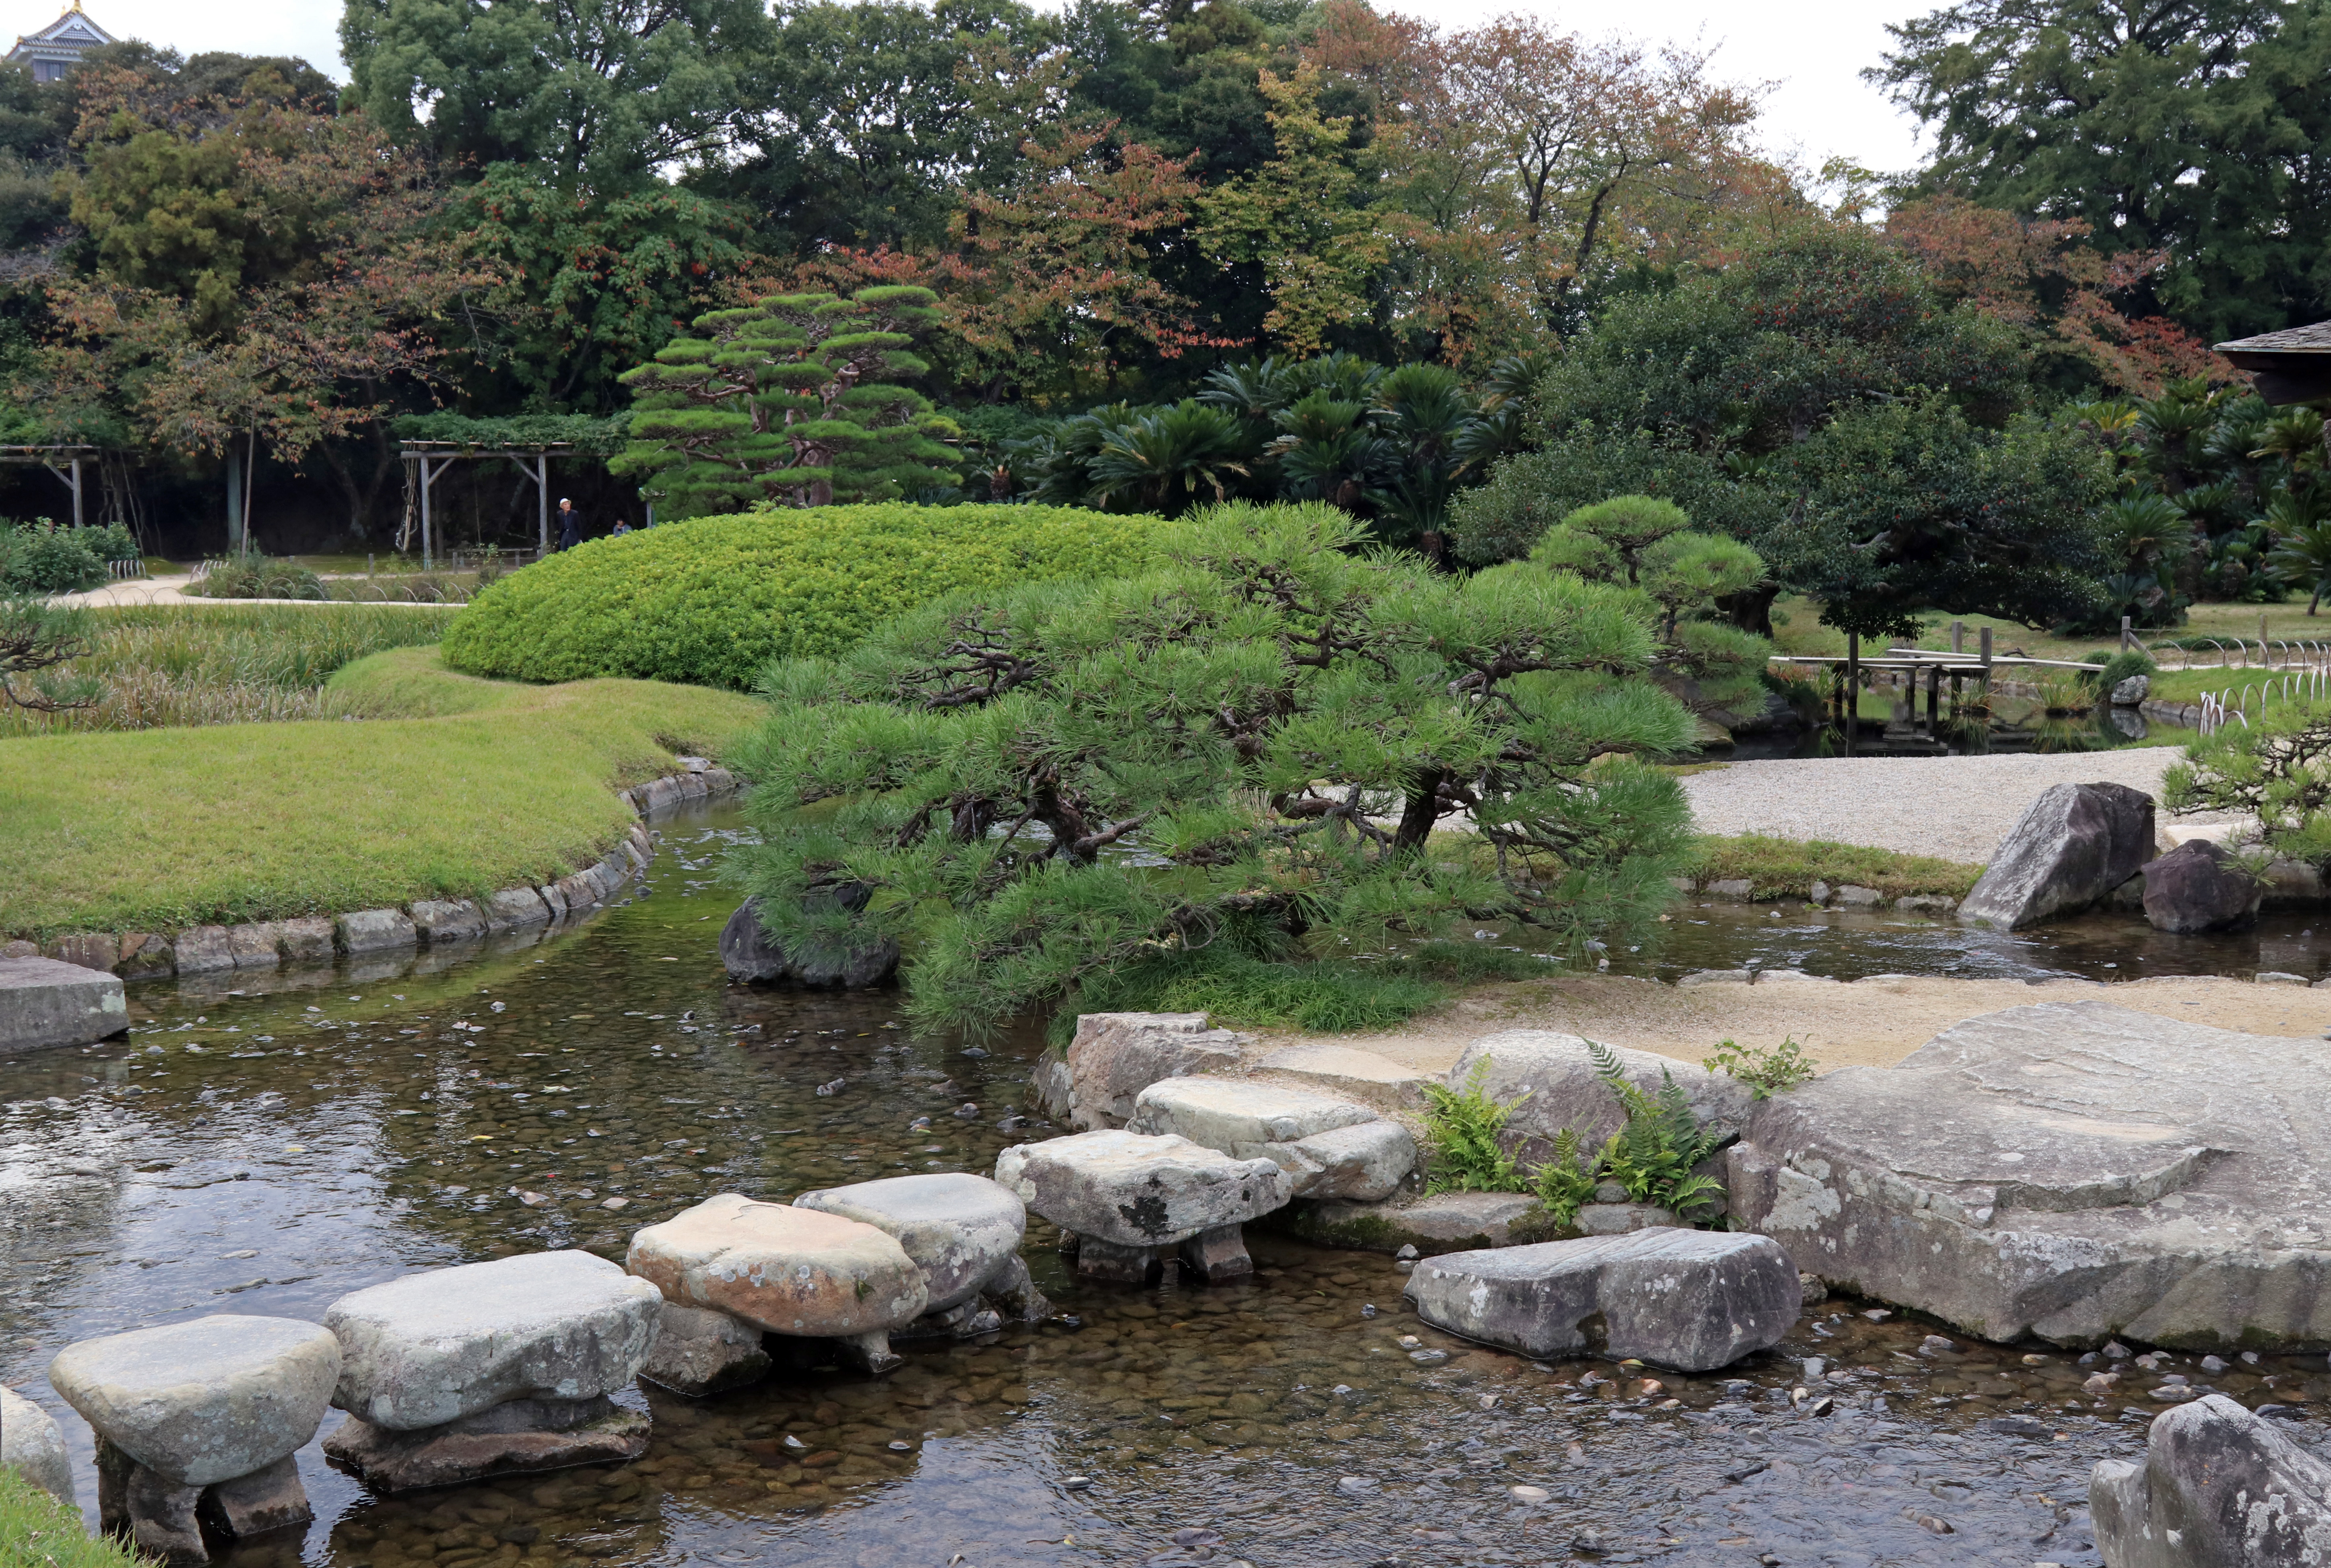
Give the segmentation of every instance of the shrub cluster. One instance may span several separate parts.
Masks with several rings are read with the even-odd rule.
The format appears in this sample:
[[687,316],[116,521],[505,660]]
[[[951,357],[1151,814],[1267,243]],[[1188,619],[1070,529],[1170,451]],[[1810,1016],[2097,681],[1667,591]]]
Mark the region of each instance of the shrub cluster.
[[324,583],[316,574],[288,560],[252,554],[214,559],[205,576],[185,588],[184,593],[213,598],[324,601],[330,597]]
[[1034,581],[1109,576],[1140,571],[1158,560],[1163,525],[1152,516],[1113,516],[1066,507],[937,508],[892,503],[776,510],[701,518],[591,541],[513,574],[481,593],[446,635],[443,656],[451,666],[475,674],[547,682],[617,676],[743,689],[773,660],[834,656],[852,647],[875,623],[960,589],[997,590]]
[[77,528],[44,519],[23,524],[0,523],[0,592],[53,594],[77,592],[102,585],[107,580],[107,561],[133,558],[140,553],[128,529],[118,524]]

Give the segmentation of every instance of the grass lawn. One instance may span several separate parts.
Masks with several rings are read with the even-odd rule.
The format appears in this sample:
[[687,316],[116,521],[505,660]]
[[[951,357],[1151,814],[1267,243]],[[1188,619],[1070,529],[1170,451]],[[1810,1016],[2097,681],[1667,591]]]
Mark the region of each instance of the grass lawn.
[[433,646],[373,654],[341,670],[325,688],[338,719],[0,739],[0,935],[41,936],[73,930],[152,930],[362,909],[439,895],[471,896],[562,876],[597,858],[633,821],[614,789],[671,771],[675,753],[721,755],[731,737],[761,717],[761,703],[736,694],[644,681],[602,679],[541,688],[483,680],[444,670]]
[[15,1471],[0,1467],[0,1563],[20,1568],[152,1568],[152,1562],[110,1540],[90,1538],[78,1512],[36,1489]]

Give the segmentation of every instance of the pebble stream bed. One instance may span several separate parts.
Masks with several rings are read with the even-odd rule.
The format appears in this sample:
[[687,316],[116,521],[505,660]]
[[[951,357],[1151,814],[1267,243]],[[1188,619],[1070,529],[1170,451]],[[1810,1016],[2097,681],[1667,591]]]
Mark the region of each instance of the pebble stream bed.
[[[313,1443],[300,1457],[318,1522],[229,1552],[227,1568],[591,1568],[591,1564],[978,1568],[1020,1563],[1331,1565],[1610,1563],[2096,1565],[2084,1499],[2093,1461],[2139,1453],[2149,1417],[2195,1387],[2288,1408],[2307,1440],[2323,1441],[2331,1383],[2321,1354],[2208,1365],[2184,1354],[2133,1361],[1981,1343],[1858,1300],[1812,1307],[1780,1349],[1710,1377],[1587,1361],[1538,1364],[1441,1335],[1403,1310],[1394,1261],[1250,1230],[1259,1273],[1241,1285],[1135,1290],[1076,1283],[1036,1225],[1031,1263],[1060,1316],[972,1343],[915,1346],[893,1376],[776,1380],[699,1402],[642,1386],[655,1437],[643,1461],[383,1498],[325,1465]],[[557,1246],[620,1256],[628,1232],[718,1190],[781,1200],[808,1188],[928,1169],[988,1171],[999,1148],[1053,1131],[1021,1108],[1034,1038],[993,1041],[984,1055],[908,1037],[890,997],[744,992],[724,984],[715,938],[731,904],[714,875],[737,819],[717,810],[665,822],[647,885],[583,927],[421,972],[408,965],[133,988],[128,1037],[0,1062],[0,1379],[60,1416],[81,1459],[81,1499],[94,1504],[89,1435],[42,1374],[71,1341],[223,1311],[317,1318],[337,1296],[414,1270]]]

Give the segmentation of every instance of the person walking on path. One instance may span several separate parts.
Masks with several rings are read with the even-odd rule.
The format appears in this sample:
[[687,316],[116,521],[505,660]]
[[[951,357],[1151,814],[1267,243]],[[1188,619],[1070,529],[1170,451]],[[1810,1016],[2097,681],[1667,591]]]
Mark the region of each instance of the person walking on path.
[[579,513],[576,511],[570,499],[562,498],[559,503],[558,517],[560,527],[557,549],[563,552],[575,546],[581,542]]

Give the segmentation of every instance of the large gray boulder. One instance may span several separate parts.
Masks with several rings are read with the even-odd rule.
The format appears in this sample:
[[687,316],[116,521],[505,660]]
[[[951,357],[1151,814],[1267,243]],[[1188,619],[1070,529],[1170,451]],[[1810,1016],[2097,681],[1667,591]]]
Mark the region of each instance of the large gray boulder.
[[1136,1101],[1143,1089],[1164,1079],[1213,1071],[1235,1070],[1240,1066],[1248,1036],[1210,1027],[1205,1013],[1127,1012],[1081,1014],[1065,1057],[1067,1092],[1047,1094],[1048,1111],[1081,1132],[1121,1127],[1133,1114]]
[[2097,1546],[2109,1568],[2318,1568],[2331,1561],[2331,1467],[2230,1398],[2214,1393],[2174,1408],[2153,1420],[2144,1462],[2100,1460],[2091,1473],[2089,1498]]
[[173,1487],[198,1488],[252,1473],[297,1450],[314,1435],[342,1370],[341,1348],[330,1332],[311,1323],[272,1317],[218,1315],[83,1342],[68,1346],[49,1365],[50,1383],[102,1439]]
[[[1597,1147],[1624,1123],[1624,1108],[1610,1086],[1600,1079],[1584,1038],[1556,1031],[1519,1030],[1483,1037],[1468,1046],[1443,1080],[1460,1092],[1472,1086],[1475,1070],[1481,1070],[1480,1088],[1499,1103],[1519,1099],[1506,1126],[1527,1140],[1521,1152],[1526,1164],[1545,1158],[1555,1137],[1565,1128],[1575,1129],[1585,1145]],[[1681,1089],[1698,1120],[1724,1137],[1736,1134],[1755,1104],[1751,1088],[1729,1076],[1652,1052],[1613,1047],[1628,1083],[1655,1097],[1670,1079]]]
[[400,1432],[437,1427],[516,1400],[574,1402],[596,1398],[629,1384],[645,1360],[656,1332],[661,1295],[653,1286],[587,1252],[561,1250],[418,1273],[343,1296],[326,1311],[325,1325],[338,1339],[344,1359],[332,1402],[376,1427]]
[[[798,940],[789,946],[770,937],[757,918],[757,898],[747,898],[732,915],[720,934],[719,947],[725,969],[733,978],[750,984],[786,984],[825,988],[868,989],[887,984],[894,976],[902,954],[898,941],[885,937],[838,946]],[[866,905],[871,889],[853,882],[842,889],[811,894],[809,907],[857,912]]]
[[122,980],[109,973],[38,955],[0,959],[0,1056],[47,1047],[89,1044],[123,1031],[128,1023]]
[[1127,1130],[1148,1135],[1175,1135],[1240,1159],[1268,1158],[1289,1174],[1295,1197],[1374,1202],[1389,1197],[1417,1166],[1417,1149],[1406,1127],[1363,1106],[1299,1090],[1231,1079],[1194,1077],[1166,1079],[1141,1090]]
[[2036,1004],[1974,1018],[1943,1032],[1892,1069],[1843,1068],[1758,1105],[1727,1159],[1733,1224],[1774,1236],[1803,1269],[1832,1286],[1927,1312],[1986,1339],[2010,1342],[2031,1334],[2064,1345],[2091,1345],[2115,1335],[2165,1346],[2319,1348],[2331,1344],[2331,1247],[2320,1198],[2331,1178],[2331,1042],[2243,1034],[2088,1001]]
[[2148,922],[2158,929],[2181,935],[2244,927],[2254,922],[2268,887],[2217,843],[2193,839],[2142,867],[2144,884],[2143,906]]
[[35,1487],[71,1506],[76,1503],[71,1466],[61,1427],[46,1411],[6,1388],[0,1385],[0,1467],[16,1471]]
[[993,1180],[968,1173],[940,1173],[889,1178],[802,1193],[794,1205],[841,1216],[884,1231],[895,1240],[923,1275],[927,1299],[924,1313],[943,1313],[975,1299],[992,1282],[1012,1278],[1025,1231],[1026,1210],[1019,1196]]
[[2155,803],[2150,794],[2116,783],[2054,784],[2033,801],[1997,848],[1982,879],[1956,910],[1960,920],[2012,929],[2088,908],[2123,884],[2152,858],[2155,841]]
[[1425,1322],[1464,1337],[1537,1358],[1587,1350],[1689,1372],[1711,1371],[1778,1343],[1800,1315],[1803,1293],[1796,1269],[1782,1248],[1763,1236],[1656,1228],[1627,1234],[1450,1254],[1418,1261],[1403,1291]]

